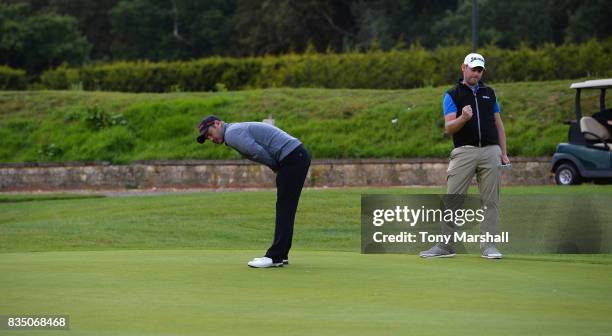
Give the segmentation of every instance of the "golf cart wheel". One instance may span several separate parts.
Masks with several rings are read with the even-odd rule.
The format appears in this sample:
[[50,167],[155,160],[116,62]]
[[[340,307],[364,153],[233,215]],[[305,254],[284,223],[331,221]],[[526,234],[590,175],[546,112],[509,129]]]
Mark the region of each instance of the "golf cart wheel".
[[555,172],[555,180],[558,185],[569,185],[580,184],[581,180],[580,176],[577,172],[576,168],[571,164],[564,163],[560,165]]

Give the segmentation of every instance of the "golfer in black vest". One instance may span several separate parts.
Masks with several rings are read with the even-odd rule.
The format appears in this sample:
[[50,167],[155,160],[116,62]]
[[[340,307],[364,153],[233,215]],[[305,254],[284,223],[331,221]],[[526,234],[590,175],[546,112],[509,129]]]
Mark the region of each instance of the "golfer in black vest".
[[[485,61],[483,55],[472,53],[466,56],[461,66],[463,77],[453,88],[446,92],[443,103],[445,124],[445,132],[453,136],[454,148],[451,153],[447,176],[447,195],[466,195],[474,174],[477,176],[481,205],[485,207],[484,220],[480,226],[481,234],[489,233],[493,235],[499,235],[499,212],[498,208],[501,179],[501,165],[511,163],[507,156],[505,131],[501,117],[501,112],[494,90],[480,81],[485,68]],[[448,244],[438,244],[419,254],[423,257],[451,257],[455,255],[453,240]],[[480,245],[483,258],[498,259],[503,256],[493,242],[485,242]],[[445,227],[444,233],[452,236],[455,228],[450,225]]]
[[198,126],[199,134],[197,141],[201,144],[208,140],[216,144],[225,144],[234,149],[248,159],[266,165],[276,173],[277,198],[276,207],[276,218],[273,244],[267,251],[264,257],[254,259],[248,262],[248,266],[256,268],[279,267],[288,264],[288,255],[291,248],[295,216],[300,196],[311,161],[310,155],[299,140],[276,127],[266,123],[258,122],[226,123],[212,115],[204,119]]

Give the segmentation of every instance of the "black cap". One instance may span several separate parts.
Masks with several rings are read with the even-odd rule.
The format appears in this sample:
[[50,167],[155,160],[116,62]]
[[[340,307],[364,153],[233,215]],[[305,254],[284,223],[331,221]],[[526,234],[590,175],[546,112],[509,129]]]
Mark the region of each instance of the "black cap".
[[213,115],[211,115],[202,120],[198,126],[199,131],[200,135],[197,138],[197,142],[201,144],[205,142],[206,138],[206,133],[208,129],[209,126],[213,125],[215,120],[220,120],[220,119]]

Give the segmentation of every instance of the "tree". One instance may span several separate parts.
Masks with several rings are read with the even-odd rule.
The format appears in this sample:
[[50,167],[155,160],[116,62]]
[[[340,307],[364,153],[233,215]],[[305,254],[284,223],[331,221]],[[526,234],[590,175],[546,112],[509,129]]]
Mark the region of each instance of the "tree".
[[12,67],[25,69],[29,74],[37,74],[48,68],[57,66],[64,63],[72,65],[79,65],[85,62],[91,46],[78,30],[76,21],[73,17],[59,15],[52,13],[33,13],[30,6],[26,3],[16,3],[14,4],[0,4],[0,64],[6,64]]
[[356,20],[356,28],[357,32],[354,36],[353,42],[356,49],[367,49],[375,47],[379,47],[383,49],[389,49],[394,45],[390,14],[384,9],[384,1],[367,2],[365,1],[357,1],[351,7],[351,12],[354,16]]
[[172,15],[169,1],[139,0],[121,0],[111,11],[111,20],[113,39],[111,49],[115,59],[147,59],[151,60],[172,59],[181,51],[177,42],[171,49],[168,45],[173,43],[172,32]]
[[110,16],[110,11],[118,2],[118,0],[98,0],[94,1],[88,0],[48,0],[48,4],[40,9],[44,11],[51,11],[63,15],[68,15],[77,19],[79,29],[85,36],[92,46],[90,55],[91,59],[112,59],[111,49],[110,47],[112,42]]
[[310,42],[320,52],[330,47],[337,50],[341,48],[344,38],[353,34],[352,28],[353,24],[349,9],[350,1],[305,0],[301,1],[286,0],[264,1],[238,0],[236,12],[234,16],[234,31],[233,52],[237,55],[254,55],[286,53],[291,51],[300,52],[304,51]]
[[192,49],[192,57],[198,57],[214,55],[221,55],[229,53],[232,29],[232,15],[234,14],[236,6],[235,0],[209,0],[200,2],[196,1],[180,0],[176,0],[177,9],[174,22],[178,32],[187,40]]
[[573,42],[581,42],[586,41],[592,38],[598,38],[603,39],[612,36],[612,7],[609,1],[605,0],[592,0],[588,1],[584,1],[576,10],[571,12],[566,30],[566,40]]
[[[537,1],[525,0],[506,1],[486,0],[478,0],[479,24],[479,39],[482,44],[493,44],[503,48],[516,48],[525,43],[531,46],[535,46],[548,42],[558,44],[568,41],[580,42],[595,38],[604,39],[612,36],[612,7],[607,0],[541,0]],[[438,36],[436,44],[443,44],[451,42],[460,43],[469,41],[471,30],[470,23],[472,0],[461,0],[455,10],[447,10],[445,16],[433,25],[434,35]]]
[[185,59],[225,53],[229,45],[231,29],[231,15],[234,10],[234,0],[191,1],[185,0],[122,0],[111,10],[111,17],[113,40],[112,48],[114,57],[120,59],[139,59],[162,60]]
[[429,47],[436,47],[440,37],[432,33],[432,24],[443,19],[446,10],[455,10],[457,6],[457,0],[382,0],[368,1],[360,0],[353,2],[351,9],[357,23],[356,45],[368,48],[374,40],[384,49],[389,49],[400,41],[410,44],[417,42]]
[[[540,1],[530,1],[520,0],[507,2],[491,0],[479,0],[478,5],[478,16],[479,38],[480,44],[492,44],[505,48],[516,48],[523,42],[532,45],[554,41],[553,22],[553,16],[554,3],[548,0]],[[436,35],[440,36],[440,42],[445,43],[453,42],[460,43],[471,41],[471,22],[472,0],[462,0],[456,11],[447,11],[447,15],[440,21],[434,24],[433,29]]]
[[[467,43],[471,38],[471,0],[202,0],[1,0],[0,5],[0,62],[16,67],[27,68],[31,74],[62,63],[81,64],[89,58],[94,61],[147,59],[151,61],[189,59],[217,55],[243,56],[331,50],[339,52],[357,49],[379,48],[387,50],[399,45],[418,43],[428,48],[451,43]],[[535,46],[545,43],[583,42],[592,38],[604,39],[612,36],[612,9],[607,0],[479,0],[479,40],[481,45],[490,44],[505,48],[516,48],[524,44]]]

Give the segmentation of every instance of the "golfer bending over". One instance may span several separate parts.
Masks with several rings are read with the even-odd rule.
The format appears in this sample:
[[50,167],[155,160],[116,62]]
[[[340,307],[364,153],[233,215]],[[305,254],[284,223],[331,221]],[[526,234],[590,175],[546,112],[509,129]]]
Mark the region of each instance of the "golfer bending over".
[[288,263],[288,254],[291,247],[295,216],[300,196],[311,161],[310,155],[299,140],[276,127],[265,123],[259,122],[226,123],[212,115],[204,119],[198,126],[200,134],[197,139],[198,143],[204,143],[206,139],[218,144],[225,144],[237,151],[248,159],[266,165],[276,173],[277,196],[275,229],[273,242],[264,257],[254,259],[248,262],[248,266],[257,268],[280,267]]

